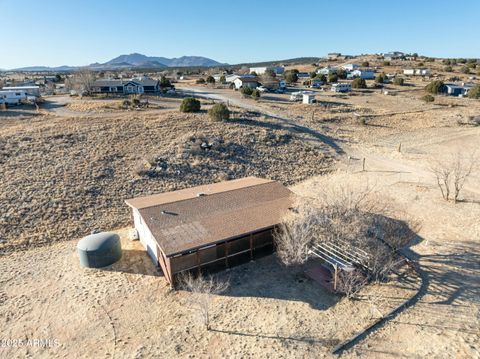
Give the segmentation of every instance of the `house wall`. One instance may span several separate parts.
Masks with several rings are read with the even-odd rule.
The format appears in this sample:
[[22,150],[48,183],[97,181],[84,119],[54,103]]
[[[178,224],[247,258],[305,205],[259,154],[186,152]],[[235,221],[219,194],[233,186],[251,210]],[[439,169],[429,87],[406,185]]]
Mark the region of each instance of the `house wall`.
[[272,229],[268,229],[260,232],[207,246],[200,249],[189,252],[185,252],[180,255],[169,257],[170,263],[170,267],[172,275],[180,273],[189,270],[206,267],[212,265],[228,266],[236,263],[237,259],[243,256],[248,259],[252,259],[259,250],[266,248],[270,248],[273,252],[273,240]]

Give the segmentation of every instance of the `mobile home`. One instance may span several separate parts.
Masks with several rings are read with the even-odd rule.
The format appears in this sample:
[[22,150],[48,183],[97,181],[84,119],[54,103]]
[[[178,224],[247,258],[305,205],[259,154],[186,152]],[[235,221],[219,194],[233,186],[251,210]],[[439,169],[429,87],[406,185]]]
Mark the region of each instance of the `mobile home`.
[[352,90],[352,86],[351,83],[334,83],[333,85],[332,83],[331,91],[336,92],[349,92]]

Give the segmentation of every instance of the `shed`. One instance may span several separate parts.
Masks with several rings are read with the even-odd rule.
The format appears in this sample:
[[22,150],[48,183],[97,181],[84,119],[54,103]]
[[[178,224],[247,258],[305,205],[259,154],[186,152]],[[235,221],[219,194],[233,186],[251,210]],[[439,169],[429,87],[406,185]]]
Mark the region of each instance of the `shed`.
[[109,232],[103,232],[90,235],[79,241],[77,245],[77,251],[80,261],[80,263],[83,267],[96,268],[104,267],[113,264],[121,258],[122,252],[120,238],[117,234]]
[[303,98],[302,102],[304,103],[302,104],[311,104],[315,102],[315,94],[313,93],[304,93],[302,97]]
[[260,251],[273,251],[274,247],[272,232],[287,212],[293,201],[293,193],[281,184],[275,181],[252,177],[200,186],[177,191],[130,199],[125,202],[132,208],[134,225],[138,232],[139,238],[152,260],[160,266],[168,282],[173,285],[175,275],[188,270],[203,268],[217,268],[231,265],[238,261],[251,259]]

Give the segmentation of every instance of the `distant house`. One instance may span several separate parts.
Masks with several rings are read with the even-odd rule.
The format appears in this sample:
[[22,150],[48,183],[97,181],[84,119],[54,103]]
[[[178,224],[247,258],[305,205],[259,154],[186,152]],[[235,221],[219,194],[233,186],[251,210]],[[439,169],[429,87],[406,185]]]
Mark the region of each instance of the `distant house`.
[[454,84],[445,84],[445,93],[451,96],[467,96],[470,89],[471,89],[476,86],[473,84],[458,84],[460,85]]
[[360,68],[360,65],[352,63],[350,64],[346,64],[342,66],[341,66],[345,71],[349,71],[350,72],[359,68]]
[[275,79],[277,78],[267,81],[262,81],[261,85],[267,89],[271,91],[277,90],[280,89],[282,90],[286,88],[286,81],[282,79],[283,80]]
[[375,74],[374,70],[370,69],[358,69],[351,72],[346,76],[349,78],[356,78],[369,79],[373,79],[375,78]]
[[328,75],[333,73],[337,73],[337,68],[328,66],[317,70],[317,74],[319,74]]
[[298,74],[297,72],[297,77],[300,79],[305,79],[310,78],[310,74],[307,72],[299,72]]
[[241,76],[243,77],[239,77],[233,81],[234,84],[236,89],[239,89],[244,87],[248,87],[255,88],[259,86],[259,83],[257,78],[255,77],[245,77]]
[[386,53],[383,55],[385,60],[390,60],[401,59],[405,57],[405,53],[398,51],[392,51],[394,52],[390,52]]
[[405,69],[403,70],[403,74],[409,76],[427,76],[431,75],[431,69],[421,68],[413,69],[415,68],[411,68],[409,69]]
[[138,78],[134,78],[130,80],[114,79],[100,79],[95,81],[91,87],[90,91],[93,93],[126,94],[133,94],[154,93],[158,93],[160,90],[160,81],[156,80],[146,77],[140,77]]
[[254,72],[258,75],[261,75],[266,73],[267,69],[271,69],[275,74],[279,75],[284,73],[284,68],[280,66],[265,66],[263,67],[252,67],[249,69],[251,74],[252,73]]
[[334,92],[349,92],[352,90],[352,86],[351,83],[334,83],[333,85],[332,83],[331,91]]
[[336,60],[340,58],[342,56],[341,53],[337,53],[336,52],[332,53],[328,53],[327,55],[327,59],[332,60]]

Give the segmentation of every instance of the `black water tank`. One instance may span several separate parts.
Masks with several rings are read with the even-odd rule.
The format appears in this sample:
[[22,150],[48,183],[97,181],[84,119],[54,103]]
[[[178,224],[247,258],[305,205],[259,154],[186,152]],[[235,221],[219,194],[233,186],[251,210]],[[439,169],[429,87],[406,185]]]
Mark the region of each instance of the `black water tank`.
[[83,267],[96,268],[104,267],[113,264],[121,258],[122,254],[121,243],[120,238],[117,234],[109,232],[103,232],[90,235],[80,240],[77,245],[77,252],[80,259],[80,263]]

